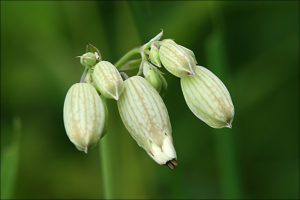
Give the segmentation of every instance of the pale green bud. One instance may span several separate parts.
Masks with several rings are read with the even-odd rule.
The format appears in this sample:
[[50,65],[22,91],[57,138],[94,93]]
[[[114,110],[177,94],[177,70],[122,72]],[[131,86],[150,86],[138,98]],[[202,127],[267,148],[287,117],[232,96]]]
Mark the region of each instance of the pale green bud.
[[170,122],[167,109],[162,99],[156,90],[143,78],[139,76],[134,76],[124,81],[124,90],[122,95],[118,101],[118,107],[121,118],[125,126],[131,135],[136,141],[139,146],[143,148],[149,155],[153,159],[159,164],[166,164],[171,168],[169,165],[171,161],[175,165],[176,153],[173,144],[171,125]]
[[95,146],[101,137],[105,124],[106,117],[105,112],[105,108],[103,103],[100,97],[94,87],[87,83],[75,83],[68,91],[65,99],[63,112],[64,124],[67,134],[72,143],[76,146],[78,150],[83,151],[87,154],[88,148]]
[[184,97],[187,104],[191,111],[200,119],[210,126],[214,128],[218,128],[227,127],[231,128],[232,121],[234,116],[234,107],[229,93],[227,89],[220,79],[210,71],[206,68],[199,66],[195,66],[195,76],[185,77],[181,79],[181,85]]
[[162,85],[162,81],[160,77],[160,75],[158,71],[152,64],[147,61],[144,61],[143,64],[143,73],[147,81],[159,92],[160,92]]
[[151,62],[155,65],[159,67],[161,67],[161,64],[159,56],[159,50],[157,44],[153,43],[152,42],[150,51],[149,56],[149,58]]
[[179,46],[184,50],[190,55],[191,55],[195,63],[196,65],[197,63],[197,61],[195,55],[193,51],[181,45],[177,45]]
[[81,56],[80,57],[80,61],[83,66],[88,67],[92,67],[96,64],[97,60],[97,55],[95,53],[89,52],[87,53],[86,53]]
[[181,47],[174,42],[175,41],[171,42],[170,40],[166,40],[162,42],[159,50],[159,54],[160,60],[163,66],[171,73],[176,76],[181,78],[184,77],[194,75],[194,68],[196,64],[192,56],[188,53]]
[[161,79],[158,73],[156,72],[152,69],[151,69],[148,71],[148,75],[146,77],[147,81],[159,92],[161,91],[162,83]]
[[123,81],[118,71],[114,65],[107,61],[102,61],[95,65],[93,76],[93,81],[97,88],[104,97],[113,99],[118,100],[123,90]]

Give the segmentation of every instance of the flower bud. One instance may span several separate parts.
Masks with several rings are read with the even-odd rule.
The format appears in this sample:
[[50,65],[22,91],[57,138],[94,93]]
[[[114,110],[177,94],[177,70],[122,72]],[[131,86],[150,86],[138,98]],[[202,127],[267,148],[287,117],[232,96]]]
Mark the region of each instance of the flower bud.
[[159,67],[161,67],[161,63],[159,57],[159,50],[157,44],[153,43],[152,42],[150,51],[149,56],[149,58],[151,62],[155,65]]
[[123,90],[123,81],[118,71],[114,65],[107,61],[101,61],[95,66],[93,74],[93,79],[94,83],[97,87],[100,92],[104,97],[113,99],[118,100]]
[[97,61],[97,56],[96,54],[91,52],[88,52],[86,53],[81,56],[80,57],[80,61],[83,66],[87,67],[91,67],[95,65]]
[[162,82],[160,78],[160,77],[157,72],[156,72],[152,69],[151,68],[148,72],[148,74],[146,78],[149,83],[159,92],[160,92],[162,86]]
[[195,63],[196,65],[197,63],[197,61],[195,55],[193,51],[181,45],[177,45],[180,47],[190,55],[191,55]]
[[200,66],[195,66],[195,76],[185,77],[181,79],[181,85],[184,97],[187,104],[191,111],[200,119],[210,126],[214,128],[218,128],[227,127],[231,128],[231,124],[234,116],[234,107],[230,95],[228,91],[220,79],[207,69]]
[[118,101],[118,107],[121,118],[125,126],[131,135],[136,141],[139,146],[143,148],[149,155],[153,159],[159,164],[167,164],[171,169],[173,165],[177,165],[176,158],[176,153],[173,144],[171,125],[166,107],[162,99],[156,90],[143,78],[139,76],[134,76],[124,81],[124,90],[122,95]]
[[159,92],[160,92],[162,85],[162,81],[159,72],[156,72],[156,70],[158,71],[152,64],[147,61],[144,61],[143,64],[143,73],[147,81]]
[[183,49],[173,41],[172,43],[171,40],[163,40],[161,44],[159,51],[159,54],[160,60],[163,66],[171,73],[176,76],[181,78],[182,77],[190,76],[194,74],[194,68],[196,64],[192,56]]
[[83,151],[87,154],[88,148],[95,146],[99,140],[102,134],[105,124],[106,117],[105,112],[105,108],[101,99],[94,87],[87,83],[76,83],[68,91],[65,99],[63,112],[64,124],[67,134],[72,143],[76,146],[78,150]]

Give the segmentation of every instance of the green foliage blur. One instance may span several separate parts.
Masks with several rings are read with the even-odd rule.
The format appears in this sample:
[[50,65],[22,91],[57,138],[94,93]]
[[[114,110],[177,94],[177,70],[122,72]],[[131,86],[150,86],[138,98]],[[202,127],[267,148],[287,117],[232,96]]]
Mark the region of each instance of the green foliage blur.
[[[1,198],[43,199],[82,198],[105,198],[104,170],[99,146],[105,141],[110,150],[107,156],[109,163],[111,198],[196,198],[200,199],[217,198],[299,198],[299,30],[299,2],[295,1],[156,1],[128,1],[51,1],[1,1]],[[69,140],[65,132],[63,122],[63,103],[67,91],[73,83],[79,82],[83,69],[76,57],[84,53],[86,43],[90,42],[100,49],[103,59],[114,63],[129,50],[146,42],[158,33],[161,29],[165,30],[163,38],[173,38],[178,43],[194,51],[199,64],[211,70],[224,82],[231,94],[235,108],[235,117],[232,129],[212,129],[193,115],[186,105],[181,91],[179,79],[165,72],[169,87],[163,98],[168,109],[172,125],[174,142],[177,152],[179,165],[173,172],[165,166],[159,166],[142,150],[130,136],[121,122],[115,101],[108,100],[109,118],[108,134],[101,140],[98,146],[87,154],[78,151]]]

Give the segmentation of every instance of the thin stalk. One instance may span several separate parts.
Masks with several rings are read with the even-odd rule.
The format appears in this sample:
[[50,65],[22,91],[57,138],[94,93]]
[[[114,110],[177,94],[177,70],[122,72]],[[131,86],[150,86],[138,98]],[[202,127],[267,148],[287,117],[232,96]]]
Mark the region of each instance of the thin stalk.
[[13,196],[14,189],[16,185],[17,172],[19,163],[19,150],[20,146],[21,128],[21,122],[20,118],[16,117],[13,121],[13,130],[12,134],[13,136],[11,145],[10,143],[5,149],[4,147],[1,153],[1,195],[0,193],[1,199],[11,199]]
[[88,69],[88,67],[85,67],[85,68],[80,80],[80,83],[83,83]]
[[120,73],[124,78],[125,80],[129,78],[129,76],[124,72],[120,72]]
[[104,195],[104,199],[113,199],[113,194],[112,179],[111,162],[110,157],[109,138],[105,137],[106,138],[103,138],[100,145],[99,146],[100,154],[100,158],[102,173],[102,179]]
[[128,61],[131,59],[129,58],[133,58],[131,57],[137,54],[140,54],[141,50],[141,47],[137,47],[129,51],[114,64],[116,68],[119,68]]

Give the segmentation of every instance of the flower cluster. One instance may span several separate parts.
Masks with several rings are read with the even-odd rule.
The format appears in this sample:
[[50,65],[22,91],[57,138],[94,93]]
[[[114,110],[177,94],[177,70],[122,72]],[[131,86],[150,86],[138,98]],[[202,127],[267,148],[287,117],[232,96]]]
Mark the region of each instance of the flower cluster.
[[[180,79],[183,95],[188,106],[193,113],[200,119],[208,125],[214,128],[221,128],[226,127],[231,128],[232,121],[234,116],[234,109],[230,95],[228,91],[220,79],[210,71],[202,66],[198,66],[194,53],[190,50],[178,44],[173,39],[165,39],[161,41],[162,31],[147,43],[121,58],[115,65],[107,61],[102,60],[100,52],[92,45],[87,45],[87,52],[80,57],[81,64],[86,67],[80,83],[75,83],[68,91],[65,99],[64,108],[64,123],[67,134],[72,143],[80,150],[87,153],[88,149],[96,145],[105,132],[108,112],[105,103],[105,99],[112,99],[117,101],[118,109],[122,120],[127,130],[137,143],[141,147],[146,151],[151,158],[159,164],[165,164],[172,169],[178,165],[176,153],[173,142],[171,125],[167,109],[161,97],[161,96],[167,89],[167,82],[160,70],[163,66],[169,72]],[[129,78],[124,71],[133,69],[139,68],[138,74]],[[140,55],[141,59],[131,59],[131,56],[136,53]]]

